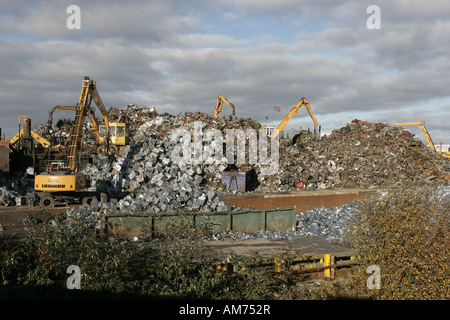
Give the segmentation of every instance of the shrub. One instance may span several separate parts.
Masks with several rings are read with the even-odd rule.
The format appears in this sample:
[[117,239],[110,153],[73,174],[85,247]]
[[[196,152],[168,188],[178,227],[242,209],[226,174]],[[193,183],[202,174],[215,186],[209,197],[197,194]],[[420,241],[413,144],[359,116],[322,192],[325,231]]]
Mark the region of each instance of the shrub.
[[[449,223],[450,205],[449,201],[442,198],[439,189],[432,187],[421,187],[409,185],[398,188],[392,188],[380,195],[361,202],[352,222],[348,238],[355,249],[359,264],[357,289],[365,288],[360,294],[376,299],[448,299],[450,295],[449,278],[449,266],[450,248],[449,243],[450,227]],[[366,268],[371,265],[375,265],[380,268],[381,276],[381,289],[367,290],[366,281],[370,275],[366,272]]]
[[[189,220],[182,220],[167,227],[167,235],[159,239],[136,242],[125,239],[110,237],[95,230],[95,220],[90,217],[80,217],[69,223],[63,214],[55,219],[57,227],[46,226],[38,233],[30,229],[26,240],[19,242],[13,242],[0,238],[0,297],[10,297],[10,293],[14,292],[22,298],[42,298],[42,291],[49,298],[63,298],[83,295],[98,298],[161,298],[214,299],[268,299],[283,295],[286,291],[287,277],[273,277],[259,261],[253,261],[248,264],[245,272],[220,273],[216,272],[216,261],[208,252],[204,245],[203,238],[209,231],[208,226],[196,227],[190,225]],[[65,272],[70,265],[77,265],[81,271],[81,290],[66,290],[66,280],[70,275]]]

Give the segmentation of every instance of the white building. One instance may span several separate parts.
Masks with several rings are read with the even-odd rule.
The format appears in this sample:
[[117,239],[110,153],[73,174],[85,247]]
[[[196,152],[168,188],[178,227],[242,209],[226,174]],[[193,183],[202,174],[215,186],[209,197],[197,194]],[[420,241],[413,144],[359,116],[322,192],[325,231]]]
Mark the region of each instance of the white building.
[[332,131],[333,130],[322,130],[320,135],[321,137],[331,135]]
[[435,144],[435,148],[437,152],[449,152],[450,150],[450,144]]

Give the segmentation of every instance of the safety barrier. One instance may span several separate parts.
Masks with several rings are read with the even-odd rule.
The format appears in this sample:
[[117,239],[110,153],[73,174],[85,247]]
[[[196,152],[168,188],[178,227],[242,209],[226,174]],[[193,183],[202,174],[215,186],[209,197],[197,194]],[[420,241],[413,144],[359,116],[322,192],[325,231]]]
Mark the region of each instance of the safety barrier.
[[[337,274],[337,269],[350,268],[356,265],[354,253],[350,252],[346,252],[344,253],[332,253],[320,255],[307,256],[264,258],[258,259],[261,263],[269,268],[275,274],[279,274],[284,271],[299,275],[312,274],[321,274],[322,277],[326,279],[334,279]],[[217,262],[216,267],[216,272],[242,272],[246,270],[246,266],[255,261],[255,260],[244,259],[233,262]]]

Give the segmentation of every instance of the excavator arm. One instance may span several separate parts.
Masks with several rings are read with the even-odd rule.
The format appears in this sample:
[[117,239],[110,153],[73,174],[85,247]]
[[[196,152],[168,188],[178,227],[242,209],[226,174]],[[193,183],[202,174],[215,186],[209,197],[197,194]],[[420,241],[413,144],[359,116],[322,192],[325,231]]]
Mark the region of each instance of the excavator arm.
[[215,110],[215,112],[214,116],[217,117],[220,115],[222,108],[223,102],[227,103],[231,108],[232,110],[232,115],[235,116],[235,108],[234,104],[227,100],[224,96],[220,95],[218,98]]
[[[88,116],[93,128],[93,131],[96,133],[97,139],[100,137],[99,127],[100,127],[99,123],[92,108],[89,108],[87,116]],[[53,113],[57,110],[71,110],[76,111],[77,106],[68,106],[58,105],[50,110],[48,119],[47,126],[51,125],[53,122]]]
[[75,111],[77,107],[75,106],[69,106],[57,105],[49,111],[48,122],[48,123],[52,124],[53,114],[56,110],[70,110]]
[[279,124],[275,129],[271,136],[272,139],[276,138],[279,134],[280,133],[284,131],[285,127],[290,120],[294,115],[298,113],[299,109],[304,105],[308,112],[314,123],[314,132],[315,132],[318,125],[318,123],[316,119],[313,114],[308,101],[303,97],[289,112],[285,117]]
[[393,125],[403,126],[406,125],[418,125],[421,129],[428,144],[431,149],[436,152],[435,146],[433,141],[432,141],[431,137],[428,132],[424,124],[425,123],[419,121],[419,122],[398,123],[393,123]]
[[96,84],[95,81],[92,81],[92,89],[91,94],[92,98],[100,111],[102,113],[106,128],[109,129],[109,120],[108,113],[104,104],[96,88]]
[[48,124],[52,125],[52,117],[55,110],[75,110],[75,120],[69,145],[68,166],[72,171],[76,171],[76,165],[77,161],[76,159],[81,148],[83,129],[83,127],[86,117],[89,117],[91,123],[92,123],[94,131],[99,138],[99,124],[95,116],[94,110],[91,107],[92,100],[94,101],[103,116],[105,124],[107,130],[109,130],[109,122],[108,113],[102,100],[96,88],[96,82],[88,78],[90,77],[85,77],[82,84],[82,88],[77,106],[69,106],[59,105],[54,107],[49,113],[49,117]]
[[[69,143],[68,167],[74,172],[77,168],[77,159],[79,151],[81,150],[83,127],[86,116],[90,116],[93,112],[90,106],[92,101],[93,100],[101,112],[105,121],[106,130],[109,130],[109,120],[107,111],[96,89],[96,82],[87,77],[83,81],[79,100],[76,107],[75,123],[73,127],[70,144]],[[94,126],[99,126],[96,122]],[[95,116],[91,117],[91,121]]]

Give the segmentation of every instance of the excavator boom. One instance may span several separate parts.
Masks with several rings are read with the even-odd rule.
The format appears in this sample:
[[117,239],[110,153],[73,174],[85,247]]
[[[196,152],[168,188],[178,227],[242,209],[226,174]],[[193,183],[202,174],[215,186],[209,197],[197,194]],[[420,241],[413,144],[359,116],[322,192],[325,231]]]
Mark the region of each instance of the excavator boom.
[[421,129],[428,144],[431,149],[436,152],[435,146],[433,141],[432,141],[431,137],[428,132],[423,122],[419,121],[420,122],[397,123],[393,123],[393,125],[403,126],[404,125],[418,125]]
[[222,108],[223,102],[227,103],[231,108],[232,110],[232,115],[235,116],[235,108],[234,104],[227,100],[224,96],[220,95],[218,98],[215,110],[215,112],[214,116],[217,117],[220,115]]
[[96,82],[88,78],[90,77],[85,77],[82,84],[82,88],[77,106],[63,106],[59,105],[53,108],[50,112],[49,121],[54,111],[58,109],[69,110],[75,110],[75,123],[74,123],[70,141],[68,148],[68,168],[74,173],[77,169],[77,160],[78,154],[81,149],[83,130],[83,128],[86,117],[89,117],[92,124],[93,124],[94,130],[98,136],[99,126],[94,113],[90,106],[92,101],[93,100],[101,112],[104,119],[106,128],[109,129],[109,120],[107,111],[96,88]]
[[108,113],[102,100],[100,97],[96,88],[95,81],[91,81],[93,82],[93,87],[91,95],[92,95],[92,98],[99,109],[101,113],[102,113],[106,128],[109,129],[109,122]]
[[[98,150],[105,150],[105,143],[108,150],[117,150],[117,146],[123,146],[129,144],[128,129],[127,124],[122,122],[111,123],[109,120],[109,116],[105,106],[96,88],[96,82],[86,78],[83,82],[83,86],[79,101],[77,106],[67,106],[59,105],[53,108],[49,113],[48,125],[52,123],[52,116],[54,112],[59,109],[66,110],[72,110],[76,111],[75,125],[73,131],[71,147],[73,150],[78,149],[75,142],[79,140],[76,131],[80,128],[77,123],[77,120],[82,124],[87,116],[92,124],[92,128],[96,135],[98,145],[100,145]],[[95,115],[94,109],[90,107],[91,101],[93,100],[102,114],[105,123],[101,126]],[[73,162],[75,151],[72,151],[73,155],[69,155],[69,168],[74,169]]]
[[[89,108],[88,112],[88,116],[93,128],[93,130],[96,134],[97,136],[97,140],[100,136],[99,129],[100,126],[98,121],[92,108]],[[75,111],[77,110],[77,106],[68,106],[58,105],[51,109],[49,113],[48,121],[47,125],[51,125],[53,121],[53,115],[54,111],[59,110],[71,110]]]
[[91,95],[93,82],[88,79],[90,78],[85,78],[83,81],[79,101],[76,108],[75,120],[69,145],[68,163],[68,167],[70,171],[75,172],[77,168],[77,161],[78,153],[81,149],[83,129],[84,122],[87,115],[87,107],[89,107],[92,99]]
[[308,112],[314,123],[314,132],[315,132],[318,125],[318,123],[316,119],[313,114],[308,101],[303,97],[289,112],[285,117],[279,124],[275,129],[271,136],[272,139],[276,138],[280,133],[284,131],[285,127],[289,121],[294,115],[298,113],[299,109],[304,105]]

